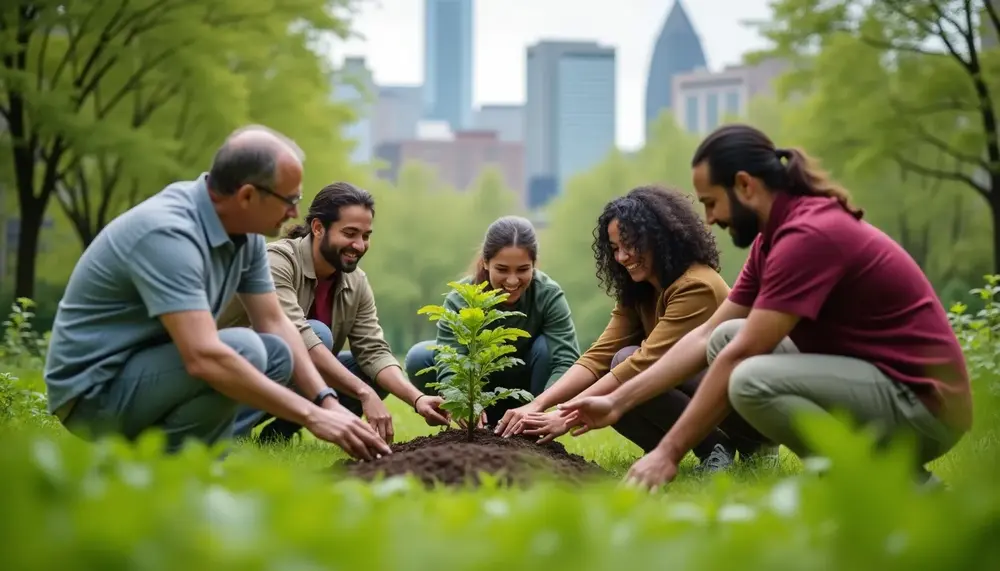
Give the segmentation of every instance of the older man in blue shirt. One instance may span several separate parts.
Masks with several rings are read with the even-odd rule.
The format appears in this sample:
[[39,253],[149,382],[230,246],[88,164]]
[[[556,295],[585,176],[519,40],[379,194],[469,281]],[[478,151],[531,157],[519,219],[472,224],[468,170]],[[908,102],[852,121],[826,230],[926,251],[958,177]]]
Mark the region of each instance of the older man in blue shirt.
[[[217,152],[209,172],[192,181],[174,183],[112,221],[87,248],[74,269],[56,315],[44,374],[51,410],[71,432],[85,438],[114,432],[132,440],[150,427],[165,432],[168,451],[177,451],[189,437],[209,444],[230,437],[239,402],[302,425],[319,438],[339,445],[354,457],[368,459],[391,451],[369,425],[343,407],[318,374],[297,331],[280,308],[269,270],[263,234],[275,236],[284,222],[298,215],[302,174],[302,153],[291,141],[270,129],[254,126],[234,132]],[[235,296],[239,296],[252,317],[254,328],[216,329],[216,318]],[[294,378],[299,393],[288,388]]]

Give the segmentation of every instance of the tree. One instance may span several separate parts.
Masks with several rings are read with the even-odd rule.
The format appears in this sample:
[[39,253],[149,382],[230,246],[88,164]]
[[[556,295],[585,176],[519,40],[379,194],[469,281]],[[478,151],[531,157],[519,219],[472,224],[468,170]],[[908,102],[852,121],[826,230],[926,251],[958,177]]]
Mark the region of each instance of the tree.
[[816,135],[853,153],[855,166],[890,159],[911,174],[959,184],[985,202],[992,219],[993,267],[1000,270],[1000,142],[998,138],[997,93],[1000,88],[1000,50],[982,48],[980,29],[1000,37],[1000,7],[980,0],[775,0],[773,21],[759,25],[762,31],[776,46],[753,57],[778,55],[798,64],[781,91],[786,95],[794,92],[807,98],[801,123],[810,125]]
[[204,152],[228,130],[251,117],[251,95],[258,91],[262,78],[275,73],[275,48],[292,49],[291,37],[306,46],[323,33],[344,34],[345,24],[331,9],[348,1],[300,0],[95,0],[90,2],[46,0],[18,0],[0,7],[0,118],[6,121],[21,222],[16,266],[16,296],[32,297],[41,224],[51,199],[55,197],[85,245],[114,214],[131,205],[190,165],[189,159],[204,160]]

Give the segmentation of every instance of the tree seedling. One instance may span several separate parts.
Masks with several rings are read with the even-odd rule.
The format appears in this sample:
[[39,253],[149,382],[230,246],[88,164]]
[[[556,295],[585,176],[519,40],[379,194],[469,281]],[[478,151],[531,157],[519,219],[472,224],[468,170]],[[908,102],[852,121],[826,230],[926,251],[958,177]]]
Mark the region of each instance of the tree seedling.
[[461,418],[467,421],[468,440],[472,441],[475,428],[483,411],[494,403],[512,397],[528,402],[534,397],[527,390],[496,387],[489,391],[483,390],[491,374],[525,362],[511,355],[517,348],[507,343],[522,337],[531,337],[526,331],[516,328],[498,326],[491,329],[487,326],[507,317],[524,314],[520,312],[500,310],[495,307],[507,299],[510,295],[497,289],[486,290],[488,282],[479,284],[447,283],[450,287],[462,297],[467,306],[457,311],[438,305],[428,305],[418,309],[418,314],[427,314],[431,321],[439,321],[450,330],[464,350],[452,346],[434,345],[430,348],[435,351],[435,365],[422,369],[418,374],[444,367],[452,375],[426,385],[438,389],[444,401],[441,407],[451,413],[453,418]]

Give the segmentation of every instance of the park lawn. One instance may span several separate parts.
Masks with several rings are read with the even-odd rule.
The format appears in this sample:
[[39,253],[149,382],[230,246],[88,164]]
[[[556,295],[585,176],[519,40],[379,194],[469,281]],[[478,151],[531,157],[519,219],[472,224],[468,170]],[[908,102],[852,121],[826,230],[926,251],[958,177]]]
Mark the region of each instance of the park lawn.
[[[908,479],[904,458],[894,454],[871,456],[865,436],[829,422],[813,428],[835,469],[817,477],[784,449],[777,470],[743,467],[711,477],[696,477],[689,456],[677,481],[656,495],[608,482],[575,487],[547,481],[527,489],[505,489],[488,483],[478,489],[426,489],[402,478],[372,483],[334,480],[326,469],[343,454],[309,437],[285,446],[240,445],[220,463],[215,452],[195,445],[172,457],[161,455],[155,433],[130,446],[113,438],[93,446],[67,436],[61,428],[0,431],[0,531],[0,551],[8,569],[275,570],[584,570],[627,569],[722,570],[940,569],[991,570],[1000,556],[1000,490],[996,485],[1000,452],[997,394],[981,379],[977,428],[955,451],[937,463],[939,476],[956,484],[951,491],[919,492]],[[607,428],[581,437],[560,439],[567,447],[621,476],[638,454],[638,449]],[[432,431],[399,401],[390,399],[398,440]],[[38,387],[37,373],[21,377]]]

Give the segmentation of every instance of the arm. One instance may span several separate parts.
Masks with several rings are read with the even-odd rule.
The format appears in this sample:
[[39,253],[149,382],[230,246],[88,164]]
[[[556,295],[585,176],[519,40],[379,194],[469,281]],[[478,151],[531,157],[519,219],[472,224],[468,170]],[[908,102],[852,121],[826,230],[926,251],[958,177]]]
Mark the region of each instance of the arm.
[[716,327],[725,321],[746,317],[749,313],[749,307],[738,305],[727,299],[709,319],[676,342],[662,357],[632,379],[610,394],[613,407],[620,412],[627,411],[678,385],[688,378],[703,370],[707,365],[707,343]]
[[544,308],[544,317],[541,333],[546,337],[551,357],[551,371],[549,380],[550,384],[564,375],[575,363],[580,357],[580,349],[570,308],[565,295],[561,288],[554,287]]
[[716,357],[690,404],[661,442],[658,448],[675,464],[731,411],[728,395],[729,380],[734,369],[748,358],[773,352],[780,341],[789,335],[800,319],[816,320],[830,292],[840,280],[845,270],[848,253],[842,252],[831,237],[809,228],[794,228],[776,237],[756,300],[745,324],[730,343]]
[[379,324],[374,296],[369,282],[365,279],[359,286],[359,303],[354,325],[348,333],[350,346],[362,370],[381,387],[412,407],[417,399],[422,393],[407,379],[384,337],[383,331]]
[[[236,401],[265,411],[277,417],[305,425],[312,422],[319,408],[301,396],[267,378],[250,363],[220,339],[205,291],[205,271],[194,239],[176,230],[158,230],[148,234],[135,243],[128,253],[130,276],[151,317],[159,318],[179,352],[185,370],[194,378],[202,380],[220,393]],[[265,288],[270,284],[269,278],[254,287]]]
[[[300,330],[285,313],[276,291],[263,238],[256,236],[251,238],[250,247],[255,248],[250,267],[242,279],[238,288],[238,294],[256,331],[280,336],[288,345],[293,355],[294,370],[293,377],[302,394],[311,399],[321,391],[326,385],[309,356],[308,350],[300,334]],[[288,267],[279,265],[278,272],[282,280],[283,293],[286,297],[294,295],[290,277],[285,275],[281,270]]]
[[632,309],[616,304],[611,314],[611,318],[602,334],[592,345],[566,372],[561,378],[535,399],[539,411],[547,409],[573,398],[602,378],[606,377],[610,370],[610,364],[617,351],[639,341],[641,329],[638,324],[638,317]]
[[[326,384],[340,391],[360,399],[361,395],[373,392],[370,387],[354,375],[324,346],[307,321],[303,308],[299,305],[294,276],[293,262],[287,255],[273,249],[268,252],[268,264],[281,312],[294,326],[308,350],[307,358],[301,357],[311,361]],[[255,303],[243,297],[242,301],[256,329],[260,331],[270,330],[260,328],[254,318],[254,313],[250,310],[249,303]],[[300,357],[296,355],[296,365],[300,361]],[[266,308],[258,308],[258,312],[262,310],[266,312]]]

